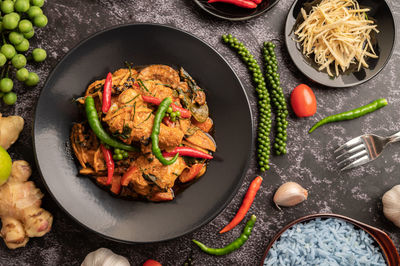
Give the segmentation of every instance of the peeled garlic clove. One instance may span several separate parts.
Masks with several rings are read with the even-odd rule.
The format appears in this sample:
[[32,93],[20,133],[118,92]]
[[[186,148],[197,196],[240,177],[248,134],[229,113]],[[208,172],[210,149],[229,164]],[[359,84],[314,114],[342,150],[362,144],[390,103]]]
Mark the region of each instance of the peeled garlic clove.
[[383,211],[386,218],[391,221],[398,227],[400,227],[400,185],[396,185],[390,190],[385,193],[382,198],[383,207]]
[[88,254],[82,263],[81,266],[130,266],[130,264],[128,260],[124,257],[116,254],[110,250],[106,248],[99,248],[99,249]]
[[308,195],[308,191],[301,186],[297,183],[293,182],[287,182],[280,186],[276,192],[274,196],[273,200],[278,208],[279,208],[279,206],[289,207],[294,206],[302,202],[307,199]]

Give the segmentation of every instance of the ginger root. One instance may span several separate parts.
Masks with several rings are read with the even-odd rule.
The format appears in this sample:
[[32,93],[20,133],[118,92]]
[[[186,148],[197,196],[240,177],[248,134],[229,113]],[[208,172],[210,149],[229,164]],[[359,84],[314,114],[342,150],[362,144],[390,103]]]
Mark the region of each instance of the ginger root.
[[0,216],[2,224],[0,235],[4,240],[8,248],[13,249],[25,246],[30,237],[40,237],[50,231],[52,224],[53,217],[50,213],[40,207],[43,195],[39,189],[37,189],[32,181],[27,181],[31,174],[31,169],[29,165],[26,161],[19,160],[13,162],[12,167],[11,174],[7,182],[0,187]]
[[22,130],[24,126],[24,120],[22,117],[18,116],[13,116],[3,117],[0,113],[0,146],[7,150],[18,138],[20,133]]

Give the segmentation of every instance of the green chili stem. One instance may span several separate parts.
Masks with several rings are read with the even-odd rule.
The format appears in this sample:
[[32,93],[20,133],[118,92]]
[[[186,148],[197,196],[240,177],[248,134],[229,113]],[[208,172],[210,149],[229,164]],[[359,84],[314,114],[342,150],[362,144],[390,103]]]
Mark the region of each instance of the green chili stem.
[[226,246],[222,248],[210,248],[205,245],[202,243],[194,239],[192,240],[196,245],[200,247],[200,249],[206,253],[213,255],[225,255],[230,253],[240,248],[248,239],[251,234],[253,228],[256,221],[256,216],[252,215],[248,222],[247,222],[245,227],[243,230],[242,234],[235,240]]
[[382,98],[380,98],[368,104],[352,110],[333,115],[327,117],[321,120],[314,125],[309,131],[309,133],[311,133],[317,128],[325,124],[333,122],[348,120],[354,119],[362,116],[377,110],[387,105],[388,103],[386,99]]

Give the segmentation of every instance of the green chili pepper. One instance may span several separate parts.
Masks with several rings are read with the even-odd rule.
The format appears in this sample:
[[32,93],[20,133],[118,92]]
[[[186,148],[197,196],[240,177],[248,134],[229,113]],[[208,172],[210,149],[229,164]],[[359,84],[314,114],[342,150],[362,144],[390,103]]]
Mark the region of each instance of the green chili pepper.
[[355,109],[327,117],[321,120],[314,125],[309,131],[311,134],[314,130],[322,125],[332,122],[348,120],[354,119],[362,116],[377,110],[387,105],[388,104],[386,99],[382,98],[380,98],[368,104]]
[[170,160],[165,159],[163,156],[161,151],[159,147],[159,139],[160,125],[163,119],[168,108],[172,102],[172,100],[170,97],[166,97],[160,104],[158,107],[156,114],[155,114],[153,127],[151,135],[152,145],[152,151],[155,156],[162,164],[166,165],[170,165],[174,163],[177,159],[179,155],[179,153],[178,153]]
[[247,223],[241,235],[235,240],[233,242],[222,248],[210,248],[198,241],[193,239],[192,241],[198,246],[200,247],[200,249],[206,253],[213,255],[225,255],[230,253],[236,250],[242,246],[247,240],[251,234],[253,228],[256,220],[256,216],[254,215],[253,214]]
[[85,100],[85,109],[88,121],[91,128],[97,137],[103,142],[108,145],[112,147],[130,151],[138,151],[137,147],[130,146],[120,142],[110,137],[107,133],[103,128],[100,122],[95,106],[94,100],[91,96],[87,96]]

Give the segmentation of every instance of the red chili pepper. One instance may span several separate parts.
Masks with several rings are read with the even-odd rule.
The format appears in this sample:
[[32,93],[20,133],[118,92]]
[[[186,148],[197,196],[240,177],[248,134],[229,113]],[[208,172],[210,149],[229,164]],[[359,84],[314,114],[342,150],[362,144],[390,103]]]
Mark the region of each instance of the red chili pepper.
[[134,173],[137,169],[137,167],[133,165],[133,166],[130,167],[127,171],[128,172],[125,172],[121,180],[121,185],[124,186],[128,186],[128,184],[129,184],[132,177]]
[[100,147],[102,151],[104,159],[105,159],[108,173],[107,177],[107,181],[106,183],[107,185],[111,184],[114,173],[114,162],[112,156],[111,151],[108,149],[102,144],[100,144]]
[[191,157],[209,159],[213,159],[213,155],[212,157],[211,155],[195,149],[194,148],[186,147],[182,147],[184,146],[180,147],[176,147],[173,151],[169,152],[163,152],[163,156],[166,157],[171,157],[178,153],[182,156],[187,156]]
[[204,166],[204,163],[200,163],[202,164],[193,164],[189,169],[185,169],[181,174],[179,177],[179,180],[183,183],[189,182],[190,181],[197,177],[201,170]]
[[250,208],[253,202],[257,192],[259,189],[261,185],[263,179],[259,176],[257,176],[251,183],[245,196],[243,200],[242,204],[234,218],[233,218],[229,224],[222,229],[219,233],[224,233],[232,229],[240,223],[243,219]]
[[162,121],[163,121],[163,123],[167,125],[169,127],[174,127],[175,123],[174,125],[174,122],[171,121],[170,117],[165,116]]
[[253,2],[257,4],[259,4],[263,1],[261,0],[250,0]]
[[219,2],[228,3],[241,7],[246,8],[253,9],[257,7],[257,4],[255,2],[248,0],[209,0],[208,3],[212,3]]
[[[174,112],[175,111],[179,111],[181,115],[182,118],[188,118],[191,116],[191,112],[188,110],[176,105],[173,103],[172,102],[171,106]],[[163,101],[155,97],[147,96],[142,95],[143,101],[156,105],[158,105]]]
[[106,80],[104,84],[103,94],[103,98],[102,100],[103,102],[102,107],[102,111],[103,113],[107,113],[111,106],[111,102],[112,86],[112,74],[109,72],[107,75]]
[[[121,177],[119,176],[114,176],[112,180],[110,191],[117,195],[120,193],[121,189]],[[107,186],[107,177],[97,177],[96,181],[102,185]]]

